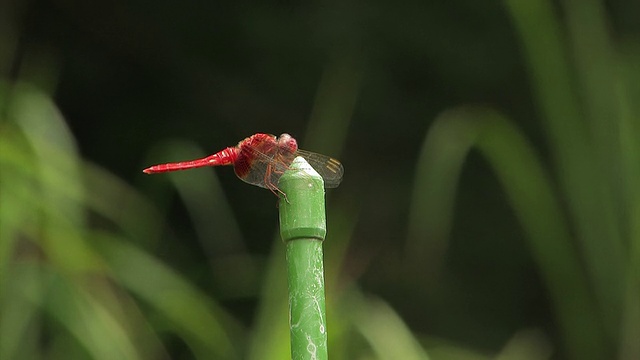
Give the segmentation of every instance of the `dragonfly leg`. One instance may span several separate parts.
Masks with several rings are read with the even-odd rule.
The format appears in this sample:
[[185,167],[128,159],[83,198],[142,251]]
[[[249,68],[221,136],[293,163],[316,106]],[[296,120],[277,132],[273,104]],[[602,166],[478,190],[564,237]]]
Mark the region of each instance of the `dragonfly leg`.
[[272,182],[271,179],[272,172],[278,172],[273,170],[271,165],[268,165],[265,173],[264,182],[266,187],[275,195],[279,198],[281,194],[289,205],[290,203],[287,196],[283,191],[279,189],[277,185]]
[[281,194],[282,196],[289,205],[290,203],[286,193],[281,190],[276,186],[272,184],[270,184],[269,190],[275,195],[276,195],[279,199]]

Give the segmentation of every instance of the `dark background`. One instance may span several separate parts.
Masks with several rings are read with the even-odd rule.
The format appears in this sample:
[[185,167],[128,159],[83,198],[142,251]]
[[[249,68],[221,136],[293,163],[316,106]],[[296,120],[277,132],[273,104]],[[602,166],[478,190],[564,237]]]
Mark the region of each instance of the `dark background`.
[[[197,240],[193,216],[168,185],[165,175],[143,176],[140,170],[154,163],[183,160],[215,152],[257,132],[293,134],[302,148],[339,158],[346,169],[342,186],[328,192],[329,242],[333,221],[348,212],[352,221],[344,235],[345,256],[331,262],[338,274],[335,287],[356,285],[364,292],[384,299],[400,316],[418,338],[441,339],[484,355],[498,353],[520,329],[540,329],[558,359],[567,356],[545,284],[526,244],[525,235],[491,167],[478,152],[471,150],[460,173],[450,237],[437,280],[425,272],[401,272],[418,155],[433,121],[443,111],[465,104],[479,104],[501,110],[526,136],[548,167],[554,166],[522,43],[502,1],[316,1],[308,2],[126,1],[99,2],[34,0],[5,2],[0,8],[3,30],[0,74],[8,83],[27,82],[49,94],[70,128],[82,157],[132,184],[165,216],[158,242],[146,249],[213,298],[219,298],[226,310],[251,330],[261,298],[257,293],[263,280],[259,273],[248,294],[230,296],[209,280],[212,257]],[[277,232],[277,208],[272,193],[240,182],[229,168],[214,169],[242,237],[242,246],[219,247],[214,257],[245,254],[264,265],[271,252],[283,251],[280,244],[271,240]],[[638,47],[640,8],[635,2],[618,0],[599,3],[612,46]],[[162,152],[168,140],[187,141],[201,150],[186,148],[182,158]],[[562,25],[566,11],[577,4],[551,2]],[[167,345],[169,354],[183,354],[188,351],[177,345]],[[175,176],[189,177],[190,171]]]

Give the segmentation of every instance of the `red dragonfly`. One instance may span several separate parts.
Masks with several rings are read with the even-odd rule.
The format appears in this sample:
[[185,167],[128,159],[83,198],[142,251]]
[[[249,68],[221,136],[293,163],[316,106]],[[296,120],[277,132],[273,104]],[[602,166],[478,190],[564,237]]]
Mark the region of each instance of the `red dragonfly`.
[[167,172],[209,166],[233,165],[235,174],[242,180],[250,184],[268,189],[275,194],[284,194],[277,186],[279,179],[297,156],[302,156],[323,178],[326,188],[335,188],[340,184],[344,172],[342,164],[337,160],[330,157],[298,149],[297,141],[288,134],[284,133],[278,137],[269,134],[257,133],[241,141],[234,147],[228,147],[212,155],[200,159],[188,161],[155,165],[143,170],[144,173],[150,174]]

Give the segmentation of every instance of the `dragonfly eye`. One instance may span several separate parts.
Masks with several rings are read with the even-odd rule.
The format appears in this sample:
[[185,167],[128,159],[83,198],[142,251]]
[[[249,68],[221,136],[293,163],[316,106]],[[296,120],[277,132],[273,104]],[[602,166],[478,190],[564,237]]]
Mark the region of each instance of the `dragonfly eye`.
[[278,139],[278,146],[281,148],[285,148],[289,150],[293,153],[293,152],[297,151],[298,147],[297,142],[292,136],[286,133],[282,133]]

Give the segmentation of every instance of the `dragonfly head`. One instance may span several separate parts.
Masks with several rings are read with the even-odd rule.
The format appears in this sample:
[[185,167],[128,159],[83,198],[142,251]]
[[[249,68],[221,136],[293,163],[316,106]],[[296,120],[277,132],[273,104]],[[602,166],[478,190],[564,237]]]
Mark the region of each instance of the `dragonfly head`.
[[286,133],[282,133],[278,138],[277,140],[279,148],[284,148],[288,149],[292,153],[296,152],[298,149],[297,141],[290,135]]

